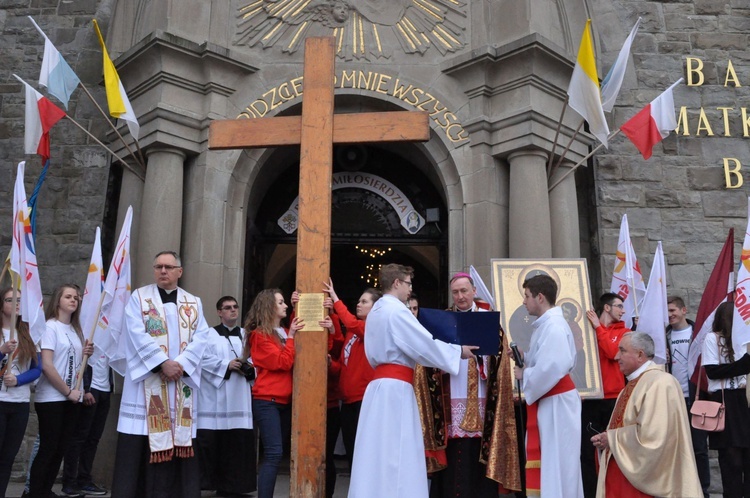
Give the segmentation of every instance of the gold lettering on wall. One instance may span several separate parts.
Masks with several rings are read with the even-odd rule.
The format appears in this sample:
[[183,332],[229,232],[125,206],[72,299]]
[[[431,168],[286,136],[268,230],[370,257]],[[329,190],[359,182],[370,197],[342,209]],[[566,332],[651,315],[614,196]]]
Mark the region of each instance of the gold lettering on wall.
[[724,83],[724,86],[727,87],[730,80],[733,82],[735,87],[740,87],[742,86],[739,81],[731,60],[729,60],[728,63],[727,71]]
[[[727,189],[734,189],[739,188],[743,185],[744,181],[741,171],[742,166],[739,160],[735,158],[723,158],[725,178],[725,184]],[[733,168],[730,167],[730,162],[734,164]],[[733,177],[735,180],[733,183]]]
[[[434,128],[442,131],[451,143],[457,146],[467,143],[469,139],[469,134],[460,123],[456,114],[450,111],[438,98],[421,88],[385,73],[357,70],[342,70],[334,76],[334,84],[336,88],[345,89],[355,89],[393,97],[416,109],[428,112]],[[251,119],[263,117],[269,112],[290,101],[299,98],[303,92],[303,78],[299,77],[288,81],[268,90],[259,98],[252,102],[238,115],[238,119]]]
[[[701,59],[690,57],[686,57],[687,86],[700,86],[705,82],[704,76],[702,71],[703,67],[703,63]],[[697,81],[693,78],[697,76]]]

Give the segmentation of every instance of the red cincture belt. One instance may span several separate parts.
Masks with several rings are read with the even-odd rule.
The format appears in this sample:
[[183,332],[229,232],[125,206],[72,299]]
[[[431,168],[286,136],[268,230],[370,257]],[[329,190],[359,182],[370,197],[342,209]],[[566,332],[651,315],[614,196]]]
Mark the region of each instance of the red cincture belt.
[[411,368],[403,365],[395,364],[380,364],[374,370],[374,375],[373,380],[383,378],[388,378],[400,380],[411,384],[414,376],[414,370]]

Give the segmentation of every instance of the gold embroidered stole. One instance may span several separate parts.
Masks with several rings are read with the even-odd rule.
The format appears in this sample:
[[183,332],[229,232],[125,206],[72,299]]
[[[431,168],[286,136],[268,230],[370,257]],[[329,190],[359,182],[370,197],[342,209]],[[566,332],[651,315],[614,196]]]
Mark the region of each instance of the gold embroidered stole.
[[[193,456],[192,440],[193,404],[194,398],[192,389],[180,379],[175,384],[175,423],[172,427],[168,397],[168,382],[162,380],[160,374],[150,374],[144,382],[145,396],[147,404],[147,424],[152,463],[169,461],[175,456],[185,458]],[[171,359],[169,344],[169,331],[164,306],[159,295],[157,286],[153,285],[137,291],[139,295],[145,330]],[[179,338],[179,351],[175,357],[185,349],[190,342],[198,322],[197,298],[177,288],[177,318]]]
[[623,427],[624,417],[625,411],[630,397],[637,384],[643,376],[643,373],[638,377],[628,382],[618,398],[607,429],[617,429]]

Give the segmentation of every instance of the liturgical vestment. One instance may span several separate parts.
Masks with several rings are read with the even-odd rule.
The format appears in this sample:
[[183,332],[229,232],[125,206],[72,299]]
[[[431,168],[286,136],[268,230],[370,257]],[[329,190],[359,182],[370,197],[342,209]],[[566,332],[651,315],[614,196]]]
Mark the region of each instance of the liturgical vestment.
[[664,372],[651,361],[641,367],[642,373],[629,376],[629,384],[620,394],[607,431],[610,450],[602,452],[600,459],[600,470],[596,498],[615,498],[624,496],[620,490],[608,490],[605,485],[608,468],[615,462],[626,479],[638,490],[649,495],[667,498],[699,498],[703,496],[692,447],[689,424],[680,383],[671,375]]

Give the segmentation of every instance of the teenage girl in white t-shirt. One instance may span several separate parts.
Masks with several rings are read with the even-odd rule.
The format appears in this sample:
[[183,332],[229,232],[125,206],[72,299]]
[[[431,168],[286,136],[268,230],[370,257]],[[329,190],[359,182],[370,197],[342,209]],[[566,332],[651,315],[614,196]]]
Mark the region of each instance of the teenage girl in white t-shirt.
[[[0,290],[2,301],[2,334],[0,338],[0,370],[3,374],[0,380],[0,428],[0,496],[4,497],[11,473],[14,460],[22,442],[29,417],[30,395],[30,384],[39,377],[41,372],[40,361],[33,342],[29,334],[27,323],[21,321],[18,306],[20,299],[20,293],[16,293],[16,298],[14,303],[12,288],[8,287]],[[11,320],[14,306],[16,310],[16,318],[14,340],[10,340]]]
[[79,319],[80,307],[80,300],[77,287],[65,284],[57,288],[53,294],[46,311],[47,327],[40,341],[43,374],[37,386],[35,396],[35,408],[38,417],[40,441],[39,450],[31,468],[30,496],[40,498],[49,496],[67,446],[76,424],[83,391],[75,388],[76,375],[82,363],[83,354],[93,355],[93,345],[87,343],[85,347]]

